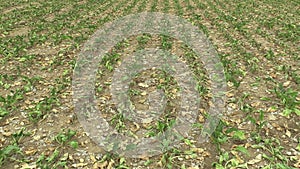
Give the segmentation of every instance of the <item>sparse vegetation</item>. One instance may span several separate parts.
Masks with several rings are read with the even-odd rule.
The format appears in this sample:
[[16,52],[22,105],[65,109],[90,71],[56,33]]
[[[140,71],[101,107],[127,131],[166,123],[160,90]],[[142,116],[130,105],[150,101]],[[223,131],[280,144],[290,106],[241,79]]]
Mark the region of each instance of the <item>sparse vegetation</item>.
[[[120,169],[139,168],[195,169],[202,168],[231,169],[235,168],[292,169],[300,168],[300,64],[299,39],[300,35],[299,22],[299,1],[269,0],[261,1],[247,0],[243,1],[227,0],[204,1],[196,0],[127,0],[89,1],[85,0],[67,1],[50,0],[46,1],[16,1],[0,0],[0,156],[0,168],[39,168],[43,169],[58,168],[116,168]],[[168,150],[163,154],[149,158],[133,159],[105,152],[85,132],[74,114],[72,98],[72,76],[78,54],[89,37],[104,24],[123,16],[145,11],[170,13],[184,18],[206,34],[214,46],[223,65],[228,87],[226,109],[217,128],[207,143],[198,143],[197,135],[182,139],[182,143]],[[201,130],[204,122],[208,116],[207,111],[210,105],[209,72],[203,70],[204,66],[197,58],[196,54],[185,44],[165,35],[140,34],[125,39],[108,52],[100,63],[96,79],[95,90],[98,107],[113,127],[119,132],[128,131],[135,137],[141,132],[145,138],[159,135],[174,125],[179,97],[175,96],[180,90],[175,79],[164,72],[154,71],[138,73],[130,87],[129,95],[133,104],[139,105],[140,110],[147,103],[146,98],[154,87],[166,93],[167,101],[166,110],[157,121],[146,124],[137,124],[129,122],[111,103],[110,88],[112,76],[115,68],[122,63],[122,59],[128,54],[146,48],[159,48],[175,54],[189,66],[197,79],[197,89],[201,97],[201,106],[197,123],[191,124],[197,130]],[[164,142],[163,148],[170,146],[168,142]],[[149,79],[154,81],[148,84]]]

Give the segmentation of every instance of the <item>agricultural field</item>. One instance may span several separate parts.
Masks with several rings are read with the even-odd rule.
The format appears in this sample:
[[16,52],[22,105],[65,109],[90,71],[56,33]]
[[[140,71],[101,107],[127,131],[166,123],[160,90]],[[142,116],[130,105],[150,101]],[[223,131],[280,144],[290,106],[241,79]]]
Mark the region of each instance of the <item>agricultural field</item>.
[[[0,168],[44,169],[61,168],[130,169],[154,169],[158,168],[175,169],[198,169],[202,168],[231,169],[237,168],[290,169],[300,168],[300,16],[300,0],[265,0],[261,1],[249,0],[240,1],[234,0],[100,0],[76,0],[72,1],[56,0],[12,0],[0,0]],[[169,149],[158,155],[151,157],[132,158],[107,151],[97,145],[83,128],[76,115],[73,102],[72,82],[73,74],[77,59],[86,41],[105,24],[127,15],[142,12],[156,12],[172,14],[182,18],[198,28],[207,36],[215,49],[223,66],[227,84],[226,99],[226,108],[216,128],[207,142],[198,142],[195,136],[183,138],[178,146]],[[98,66],[95,87],[95,96],[99,108],[111,125],[119,132],[129,132],[137,136],[141,130],[146,138],[163,132],[172,126],[176,113],[178,99],[176,95],[178,85],[175,79],[162,71],[152,70],[143,72],[133,79],[129,91],[130,98],[137,108],[145,109],[144,101],[151,87],[158,87],[166,93],[168,101],[164,115],[155,121],[145,125],[128,122],[111,102],[112,98],[110,91],[114,70],[121,64],[123,59],[138,50],[148,48],[159,48],[175,54],[187,63],[197,79],[197,89],[202,101],[195,124],[186,124],[200,130],[206,120],[211,98],[209,75],[204,66],[190,47],[171,37],[163,35],[153,35],[144,33],[131,36],[123,40],[108,52]],[[146,84],[147,79],[153,79],[151,85]]]

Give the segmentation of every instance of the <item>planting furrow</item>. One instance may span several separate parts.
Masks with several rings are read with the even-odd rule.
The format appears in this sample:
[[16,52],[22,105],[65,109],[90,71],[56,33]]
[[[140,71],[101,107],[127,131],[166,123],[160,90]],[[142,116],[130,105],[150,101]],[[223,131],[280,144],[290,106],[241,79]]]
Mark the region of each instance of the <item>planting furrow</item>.
[[[9,1],[0,0],[0,68],[0,168],[170,168],[281,168],[298,167],[300,143],[298,136],[300,116],[299,91],[300,78],[299,27],[299,9],[300,5],[298,1],[270,0],[259,1],[251,0],[240,1],[236,0],[129,0],[77,0],[73,1],[53,0],[46,1],[22,0]],[[163,113],[155,120],[146,124],[138,124],[125,118],[113,102],[112,97],[112,79],[116,72],[114,68],[124,64],[127,57],[132,57],[133,53],[149,48],[157,48],[170,52],[187,65],[197,83],[195,87],[200,95],[201,102],[196,123],[192,124],[194,129],[174,148],[169,148],[169,143],[164,141],[162,147],[166,151],[160,155],[136,159],[105,151],[92,141],[81,125],[74,112],[72,81],[76,60],[87,39],[105,24],[126,15],[145,11],[152,12],[164,12],[182,17],[203,31],[217,51],[227,80],[226,109],[216,129],[206,143],[198,143],[195,131],[202,130],[205,120],[209,120],[208,110],[213,100],[210,89],[210,73],[206,71],[200,57],[189,47],[176,39],[163,35],[140,34],[129,37],[118,43],[105,54],[98,66],[94,88],[95,100],[102,117],[106,119],[110,126],[120,132],[135,137],[152,137],[158,135],[171,127],[175,121],[180,100],[180,87],[174,78],[158,69],[153,69],[140,72],[130,82],[128,93],[135,109],[147,109],[147,98],[154,89],[161,89],[168,100]],[[147,18],[149,22],[154,18]]]
[[143,11],[146,7],[148,0],[142,0],[140,4],[137,8],[137,12],[140,12],[138,13],[142,12],[143,12]]
[[[34,22],[31,21],[33,20],[26,20],[25,24],[30,26],[30,29],[27,34],[22,35],[18,35],[24,37],[21,39],[17,37],[13,38],[12,38],[7,42],[9,43],[2,43],[7,45],[6,49],[9,49],[9,45],[10,46],[14,45],[16,48],[16,41],[21,42],[19,43],[23,45],[20,47],[19,45],[19,48],[24,49],[26,48],[27,50],[37,44],[41,44],[45,43],[45,41],[49,40],[49,36],[54,34],[54,37],[50,37],[53,39],[60,40],[63,36],[59,37],[58,33],[62,33],[61,32],[60,30],[64,30],[67,32],[71,30],[70,25],[71,20],[69,16],[72,16],[72,19],[77,19],[76,16],[78,17],[77,13],[70,11],[68,13],[64,13],[68,11],[64,10],[61,10],[62,8],[59,3],[55,4],[50,3],[54,6],[48,5],[50,6],[47,5],[48,8],[40,8],[41,11],[45,11],[47,12],[49,11],[53,12],[57,11],[59,15],[55,16],[55,18],[51,21],[50,22],[42,19],[46,18],[48,17],[45,17],[41,19]],[[42,13],[36,11],[39,9],[35,9],[34,12],[37,13]],[[50,26],[54,23],[56,23],[56,26]],[[64,37],[69,38],[69,34]],[[18,51],[13,53],[18,54]],[[20,51],[22,50],[17,50]]]
[[124,11],[121,16],[124,16],[135,13],[134,11],[134,7],[135,9],[138,5],[138,2],[141,2],[138,0],[134,0],[130,2],[132,3],[130,5],[126,7],[127,8],[122,11]]
[[[78,44],[82,43],[90,35],[101,25],[110,20],[108,13],[112,12],[114,7],[120,5],[115,1],[107,1],[103,4],[96,5],[92,3],[86,5],[90,5],[89,8],[84,6],[87,6],[85,5],[81,7],[85,10],[83,12],[82,10],[82,15],[76,15],[76,10],[73,11],[75,15],[71,14],[68,16],[73,17],[72,20],[68,21],[71,23],[65,28],[63,28],[63,31],[60,31],[56,33],[54,33],[54,39],[62,40],[59,37],[62,33],[70,37]],[[61,42],[58,41],[56,42],[52,42],[56,44]],[[107,14],[108,15],[103,15],[103,13]]]
[[[227,78],[233,83],[235,87],[238,87],[243,80],[248,68],[253,71],[257,71],[258,65],[258,61],[256,57],[254,57],[252,53],[243,47],[243,43],[238,37],[236,38],[232,37],[233,34],[232,31],[228,30],[228,26],[218,19],[220,17],[214,13],[210,13],[212,12],[204,9],[208,9],[206,4],[201,3],[200,5],[204,10],[200,15],[201,21],[203,25],[207,26],[209,36],[212,40],[213,44],[216,46],[218,51],[221,52],[221,56],[225,56],[223,62],[225,64],[225,68],[227,72]],[[227,55],[233,52],[237,53],[234,55]]]
[[[9,15],[14,15],[16,11],[17,12],[21,10],[25,10],[32,7],[33,6],[40,5],[43,3],[33,2],[28,2],[30,3],[23,1],[20,2],[12,1],[8,2],[4,2],[0,3],[1,4],[0,7],[1,8],[0,11],[1,11],[0,14],[4,16],[8,14]],[[9,2],[13,2],[11,3]]]
[[[153,1],[149,1],[148,7],[149,5],[150,9],[149,11],[152,12],[157,12],[158,0],[151,0]],[[145,10],[148,11],[148,8]]]
[[[272,62],[269,63],[271,64],[278,63],[285,64],[289,63],[293,63],[294,56],[297,55],[297,49],[294,45],[296,44],[294,42],[291,46],[291,44],[285,44],[287,43],[279,44],[282,43],[280,40],[274,40],[277,39],[274,35],[270,34],[268,35],[270,36],[262,36],[261,33],[263,30],[258,33],[253,28],[253,26],[258,24],[248,24],[252,21],[247,21],[245,22],[250,22],[246,25],[249,25],[249,29],[238,31],[242,33],[240,33],[244,38],[245,45],[253,49],[257,49],[253,52],[260,53],[264,53],[264,55],[256,55],[258,56],[265,57]],[[225,10],[234,11],[228,9],[232,9],[228,6],[223,10],[227,9]],[[275,32],[277,31],[273,29],[272,31],[270,30],[268,31]],[[297,67],[297,64],[291,64],[296,67]],[[242,18],[248,18],[247,16],[243,16]],[[224,6],[223,5],[223,3],[220,3],[220,6]],[[250,42],[251,46],[248,46]],[[287,54],[291,55],[289,56],[285,55]],[[221,7],[219,8],[222,9]]]
[[158,0],[157,5],[158,3],[157,8],[157,12],[159,12],[163,13],[164,12],[164,8],[165,0]]
[[162,7],[163,5],[163,9],[164,13],[169,13],[170,8],[170,4],[169,0],[164,0],[163,3]]
[[[263,41],[269,41],[275,49],[278,46],[284,48],[291,46],[291,49],[295,47],[293,42],[297,41],[297,37],[299,37],[299,30],[297,33],[297,29],[296,22],[292,18],[297,18],[296,16],[292,17],[281,17],[284,16],[291,16],[294,14],[290,13],[287,15],[282,15],[282,13],[286,13],[287,10],[283,8],[283,10],[278,10],[278,7],[270,7],[269,4],[262,4],[262,2],[251,2],[256,5],[251,7],[246,4],[240,4],[236,6],[231,7],[228,5],[233,3],[222,3],[223,10],[230,13],[236,17],[247,18],[249,23],[245,26],[249,27],[249,32],[254,35],[260,35],[259,39],[263,38]],[[285,31],[290,33],[286,33],[287,38],[284,40]],[[244,12],[243,13],[244,9],[248,9],[248,12]],[[228,10],[228,9],[237,8],[234,10]],[[289,32],[288,28],[291,28],[291,32]],[[254,26],[257,29],[253,29]],[[234,12],[237,11],[239,12]]]
[[138,13],[142,12],[142,11],[147,0],[140,0],[135,4],[137,5],[133,6],[131,13],[131,14]]
[[12,13],[8,13],[1,16],[2,23],[1,32],[3,31],[9,33],[9,31],[13,30],[13,29],[21,27],[32,21],[37,19],[36,17],[44,18],[42,16],[46,15],[46,13],[44,10],[40,10],[47,7],[48,6],[44,4],[34,3],[30,4],[32,5],[24,5],[24,7],[19,9],[18,9],[11,14]]
[[174,0],[174,3],[176,11],[176,15],[181,16],[183,15],[183,9],[182,5],[181,5],[179,0]]
[[[250,105],[241,105],[241,107],[234,108],[234,112],[235,111],[251,112],[252,109],[251,104],[256,102],[261,102],[261,96],[271,95],[268,91],[269,89],[274,87],[274,85],[271,81],[265,80],[261,82],[259,87],[254,85],[257,80],[261,80],[261,77],[257,77],[257,73],[264,76],[261,76],[267,79],[272,79],[273,74],[277,74],[278,82],[281,83],[288,79],[280,78],[283,74],[276,72],[273,66],[275,64],[271,62],[262,57],[261,52],[255,49],[251,49],[249,45],[244,47],[247,42],[248,38],[241,38],[239,33],[235,30],[230,27],[234,23],[235,19],[231,15],[227,16],[218,11],[219,7],[215,7],[217,5],[210,2],[205,3],[207,4],[200,3],[202,4],[198,6],[205,7],[206,5],[210,8],[203,8],[207,10],[201,15],[210,20],[208,25],[211,26],[209,30],[210,37],[213,37],[213,43],[217,46],[219,46],[220,40],[218,43],[214,43],[223,36],[226,40],[224,42],[231,46],[230,47],[228,53],[230,55],[225,55],[221,54],[221,60],[224,66],[227,79],[232,82],[238,92],[234,92],[234,96],[238,97],[243,93],[251,93],[251,103]],[[270,101],[264,101],[264,105],[256,105],[255,108],[263,110],[267,110],[267,108],[273,106],[274,102]],[[249,62],[253,62],[254,70],[249,72],[246,67]],[[238,82],[234,82],[237,77],[239,77],[239,72],[233,71],[236,69],[241,70],[242,79]],[[230,116],[231,121],[228,116],[227,121],[236,122],[239,120]],[[257,58],[263,59],[263,63],[258,62]],[[219,32],[219,36],[215,36],[215,32]],[[233,80],[229,77],[234,75]],[[230,57],[233,55],[237,56],[234,58]],[[255,51],[255,55],[251,54]],[[224,146],[231,146],[229,145],[221,145]],[[239,83],[236,86],[235,83]],[[254,118],[257,115],[253,115]]]
[[176,8],[175,1],[173,0],[169,0],[169,13],[172,14],[177,15],[176,12]]
[[191,0],[185,0],[188,6],[188,10],[191,10],[194,14],[196,7],[197,9],[196,4],[193,4],[195,3]]
[[[211,8],[214,9],[220,18],[219,20],[219,24],[224,28],[230,32],[231,36],[233,36],[234,39],[238,39],[241,44],[237,47],[243,50],[243,55],[248,57],[248,59],[253,57],[252,53],[253,54],[254,54],[256,58],[260,58],[260,60],[262,60],[266,61],[266,59],[262,57],[258,57],[260,56],[260,53],[266,53],[267,51],[258,50],[256,47],[257,46],[252,46],[248,39],[249,39],[247,30],[242,30],[244,29],[239,30],[236,26],[237,23],[239,23],[238,19],[234,18],[230,15],[226,15],[215,6],[218,6],[209,2]],[[224,22],[221,22],[225,20],[225,24]],[[253,39],[250,40],[251,41],[252,40],[253,43]],[[236,25],[235,26],[231,26],[234,25]],[[226,28],[225,26],[226,24]]]

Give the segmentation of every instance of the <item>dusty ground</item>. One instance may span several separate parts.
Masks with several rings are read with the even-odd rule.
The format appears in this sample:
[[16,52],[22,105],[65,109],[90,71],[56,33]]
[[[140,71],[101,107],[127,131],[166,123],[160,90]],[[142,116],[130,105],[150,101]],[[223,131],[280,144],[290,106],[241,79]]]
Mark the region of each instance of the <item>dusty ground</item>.
[[[270,1],[258,2],[249,0],[240,2],[226,1],[176,0],[172,1],[158,0],[127,1],[123,0],[98,2],[90,1],[11,1],[1,0],[0,55],[0,168],[187,168],[191,169],[206,168],[300,168],[300,98],[299,17],[299,1]],[[172,149],[161,155],[150,158],[136,159],[127,158],[106,152],[95,144],[85,132],[76,117],[72,100],[72,74],[79,53],[87,39],[105,23],[125,15],[144,11],[165,12],[183,17],[199,28],[208,36],[218,53],[225,70],[228,88],[226,110],[217,129],[208,142],[200,144],[191,138],[182,143],[178,149]],[[127,39],[120,48],[116,48],[110,52],[120,56],[116,58],[111,58],[109,63],[114,69],[122,59],[138,49],[149,47],[159,47],[170,51],[187,60],[194,72],[198,72],[197,76],[204,88],[208,87],[207,78],[208,73],[204,71],[202,63],[194,59],[195,55],[189,60],[186,55],[193,52],[175,39],[168,39],[169,47],[162,46],[162,37],[136,35]],[[105,63],[100,63],[95,88],[99,109],[105,112],[108,120],[119,117],[112,116],[114,105],[110,103],[111,95],[109,90],[110,82],[113,73]],[[153,70],[138,76],[131,85],[131,88],[142,93],[151,91],[151,86],[164,85],[166,90],[172,96],[172,89],[177,88],[176,83],[165,83],[165,77],[150,76]],[[203,92],[201,96],[204,101],[199,112],[198,123],[202,125],[205,119],[204,113],[208,110],[209,92]],[[131,100],[140,109],[146,109],[141,101],[146,95],[133,94]],[[129,121],[111,124],[117,128],[121,126],[127,130],[133,130],[136,126]],[[140,86],[150,77],[156,82],[147,87]],[[167,110],[172,110],[178,101],[169,97],[171,103]],[[176,111],[167,116],[172,118],[176,115]],[[154,121],[147,126],[156,126]]]

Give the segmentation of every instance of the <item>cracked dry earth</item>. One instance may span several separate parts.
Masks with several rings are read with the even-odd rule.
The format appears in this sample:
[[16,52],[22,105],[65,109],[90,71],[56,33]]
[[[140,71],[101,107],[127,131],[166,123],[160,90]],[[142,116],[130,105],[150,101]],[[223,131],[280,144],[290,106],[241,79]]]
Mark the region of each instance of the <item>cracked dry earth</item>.
[[[222,168],[300,168],[300,75],[299,40],[300,35],[299,20],[299,1],[268,0],[264,1],[204,0],[118,0],[96,1],[80,0],[72,1],[30,1],[14,1],[0,0],[0,113],[0,168],[99,168],[103,169],[122,168],[172,168],[177,169]],[[197,135],[191,135],[180,142],[176,147],[154,157],[131,158],[107,152],[96,144],[83,129],[75,114],[72,95],[72,79],[77,57],[86,41],[104,24],[120,17],[145,11],[169,13],[184,18],[205,33],[215,48],[224,68],[227,83],[226,102],[226,109],[216,130],[206,143],[197,142]],[[200,130],[206,119],[211,100],[209,73],[204,68],[203,64],[189,47],[176,39],[159,35],[155,36],[144,34],[129,37],[109,51],[105,61],[99,63],[95,87],[96,100],[99,108],[103,113],[103,117],[119,132],[130,132],[140,137],[150,137],[166,129],[176,117],[180,99],[177,94],[180,87],[174,78],[159,70],[152,69],[139,73],[130,84],[130,98],[136,109],[148,110],[147,96],[159,86],[166,95],[166,104],[163,115],[144,124],[139,124],[122,118],[112,101],[111,88],[113,70],[122,64],[122,60],[134,52],[146,48],[161,48],[176,55],[189,65],[199,84],[197,88],[201,97],[195,128]]]

